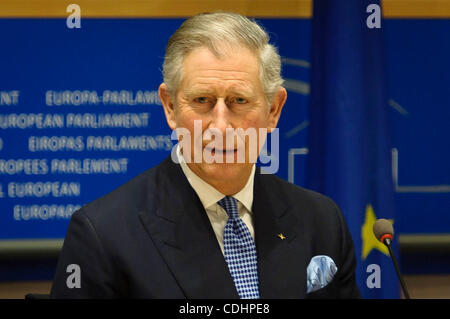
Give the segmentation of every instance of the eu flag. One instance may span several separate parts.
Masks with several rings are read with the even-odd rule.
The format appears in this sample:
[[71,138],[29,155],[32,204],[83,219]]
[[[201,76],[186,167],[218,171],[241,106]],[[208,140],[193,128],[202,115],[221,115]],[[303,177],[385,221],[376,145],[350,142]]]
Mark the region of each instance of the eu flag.
[[[387,248],[376,240],[371,229],[376,218],[391,219],[395,227],[393,185],[391,163],[391,150],[388,124],[386,82],[383,42],[383,27],[379,2],[359,0],[355,1],[315,0],[314,3],[312,31],[311,99],[309,119],[307,173],[306,183],[308,187],[329,196],[340,206],[348,225],[354,241],[357,260],[356,278],[363,298],[398,298],[400,293],[398,281]],[[394,239],[394,252],[398,246]]]

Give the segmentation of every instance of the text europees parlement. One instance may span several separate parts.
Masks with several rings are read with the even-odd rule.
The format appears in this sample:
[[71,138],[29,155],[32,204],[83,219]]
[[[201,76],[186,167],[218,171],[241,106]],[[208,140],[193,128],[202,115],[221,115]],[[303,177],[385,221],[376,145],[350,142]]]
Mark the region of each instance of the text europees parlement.
[[80,175],[103,174],[126,174],[128,169],[129,162],[129,158],[86,158],[82,159],[70,158],[56,158],[52,159],[0,159],[0,175],[5,175],[9,176],[16,175],[35,175],[58,174],[75,174]]

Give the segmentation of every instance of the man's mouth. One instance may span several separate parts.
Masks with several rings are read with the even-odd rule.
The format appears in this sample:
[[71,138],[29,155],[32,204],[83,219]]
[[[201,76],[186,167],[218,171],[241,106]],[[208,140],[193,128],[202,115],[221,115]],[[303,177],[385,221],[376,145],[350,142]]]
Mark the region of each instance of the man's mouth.
[[228,153],[232,153],[237,152],[237,148],[228,149],[224,149],[212,147],[206,147],[203,149],[213,154],[217,153],[216,152],[220,153],[224,153],[224,154]]

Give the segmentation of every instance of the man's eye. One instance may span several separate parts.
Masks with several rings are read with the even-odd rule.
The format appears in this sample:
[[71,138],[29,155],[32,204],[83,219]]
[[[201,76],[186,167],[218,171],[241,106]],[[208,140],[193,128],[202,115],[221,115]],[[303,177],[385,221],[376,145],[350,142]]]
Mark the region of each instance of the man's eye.
[[204,104],[208,102],[208,98],[206,97],[197,97],[199,98],[195,98],[194,101],[194,102],[202,104]]
[[244,104],[248,102],[247,100],[243,98],[237,97],[236,99],[235,97],[235,102],[238,104]]

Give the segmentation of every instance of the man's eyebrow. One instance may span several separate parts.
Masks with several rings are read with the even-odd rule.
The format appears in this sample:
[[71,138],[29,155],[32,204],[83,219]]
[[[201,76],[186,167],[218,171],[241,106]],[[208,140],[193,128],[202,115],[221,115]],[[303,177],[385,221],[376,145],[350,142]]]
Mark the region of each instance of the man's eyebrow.
[[234,88],[230,90],[230,93],[235,95],[242,96],[254,96],[255,94],[253,90],[249,88]]
[[[189,95],[208,94],[214,94],[216,91],[213,89],[206,87],[192,87],[190,88],[185,88],[183,91],[186,95],[191,96]],[[234,95],[243,96],[253,96],[255,95],[254,91],[250,88],[234,87],[235,88],[230,88],[229,93]]]

